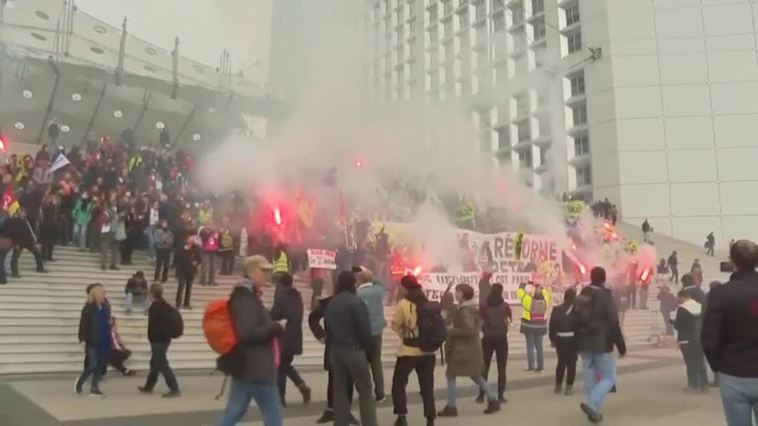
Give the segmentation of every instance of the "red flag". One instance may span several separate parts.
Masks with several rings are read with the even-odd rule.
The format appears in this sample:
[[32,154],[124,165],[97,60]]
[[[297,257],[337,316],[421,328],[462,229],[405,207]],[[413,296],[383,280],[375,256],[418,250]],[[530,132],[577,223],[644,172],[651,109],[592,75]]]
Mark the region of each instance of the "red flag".
[[6,210],[15,202],[18,200],[13,189],[13,185],[8,184],[3,195],[2,206],[3,209]]

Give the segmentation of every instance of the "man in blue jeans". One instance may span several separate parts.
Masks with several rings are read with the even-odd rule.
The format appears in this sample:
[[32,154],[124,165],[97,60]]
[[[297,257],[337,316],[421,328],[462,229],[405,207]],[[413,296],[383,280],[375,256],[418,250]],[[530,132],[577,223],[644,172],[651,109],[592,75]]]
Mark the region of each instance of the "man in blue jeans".
[[754,424],[754,416],[758,422],[758,341],[758,274],[756,270],[758,263],[758,246],[751,241],[741,240],[734,243],[730,249],[730,257],[735,269],[727,283],[713,287],[709,292],[703,318],[701,341],[704,352],[712,369],[718,378],[725,415],[729,426],[748,426]]
[[583,362],[584,386],[587,400],[579,406],[593,424],[598,424],[603,420],[602,407],[605,398],[615,385],[616,381],[616,367],[613,352],[614,345],[618,348],[619,354],[623,357],[626,353],[626,347],[620,327],[617,310],[611,291],[605,287],[606,275],[604,268],[596,267],[591,270],[591,284],[582,290],[581,295],[577,297],[575,303],[577,318],[576,338],[579,352]]
[[232,377],[231,391],[226,409],[218,426],[234,426],[243,419],[251,401],[255,401],[262,415],[265,426],[283,426],[281,404],[277,383],[278,337],[282,335],[283,329],[279,323],[272,321],[260,298],[261,287],[267,284],[272,265],[262,256],[253,256],[246,259],[244,263],[245,279],[234,288],[229,300],[229,307],[238,339],[237,346],[228,354],[222,356],[218,361],[219,369]]

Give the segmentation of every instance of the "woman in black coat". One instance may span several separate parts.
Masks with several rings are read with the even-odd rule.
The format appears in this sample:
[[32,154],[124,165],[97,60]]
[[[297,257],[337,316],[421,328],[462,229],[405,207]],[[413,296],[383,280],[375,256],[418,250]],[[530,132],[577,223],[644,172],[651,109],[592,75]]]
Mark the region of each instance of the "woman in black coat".
[[302,296],[298,290],[293,287],[293,276],[288,273],[282,273],[279,279],[280,289],[276,294],[273,306],[270,314],[273,321],[286,321],[285,329],[280,341],[281,345],[281,356],[278,377],[278,386],[282,404],[286,406],[285,399],[287,378],[293,381],[302,394],[304,403],[310,403],[311,391],[293,365],[294,357],[303,353],[303,343],[302,326],[304,311]]
[[[558,359],[556,370],[556,376],[555,393],[559,394],[563,392],[566,396],[573,394],[572,390],[576,375],[576,367],[578,356],[578,350],[575,335],[577,324],[577,319],[574,309],[574,303],[576,296],[576,291],[572,288],[568,288],[564,294],[564,303],[554,308],[550,316],[549,329],[549,338],[552,346],[556,348]],[[563,387],[563,379],[567,371],[565,391]]]
[[193,236],[185,237],[185,243],[176,250],[175,261],[176,272],[178,283],[176,298],[176,308],[182,307],[182,298],[184,309],[192,309],[190,304],[192,284],[197,273],[197,269],[201,262],[200,249]]
[[53,261],[53,249],[58,237],[59,219],[59,201],[57,196],[53,193],[49,193],[43,201],[41,209],[39,240],[40,240],[42,255],[45,261]]

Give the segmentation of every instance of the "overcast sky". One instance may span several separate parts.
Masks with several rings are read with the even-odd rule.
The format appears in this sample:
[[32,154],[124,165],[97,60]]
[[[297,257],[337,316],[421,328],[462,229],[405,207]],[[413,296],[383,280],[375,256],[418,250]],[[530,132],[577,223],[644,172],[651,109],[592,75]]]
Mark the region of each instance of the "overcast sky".
[[[120,26],[124,15],[129,17],[128,29],[131,34],[168,49],[172,49],[174,37],[178,35],[181,40],[180,50],[183,55],[215,67],[219,62],[220,53],[225,47],[232,54],[232,71],[244,70],[246,74],[261,82],[265,80],[268,67],[268,55],[270,42],[271,0],[79,0],[75,3],[84,11],[113,25]],[[259,67],[252,65],[261,60]]]

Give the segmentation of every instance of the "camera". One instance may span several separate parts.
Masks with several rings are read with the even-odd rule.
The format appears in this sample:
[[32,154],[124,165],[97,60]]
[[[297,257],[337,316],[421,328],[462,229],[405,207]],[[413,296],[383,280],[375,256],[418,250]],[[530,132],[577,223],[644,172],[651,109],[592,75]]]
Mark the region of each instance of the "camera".
[[735,269],[733,262],[729,261],[724,261],[720,262],[720,271],[724,273],[732,273],[736,270]]

